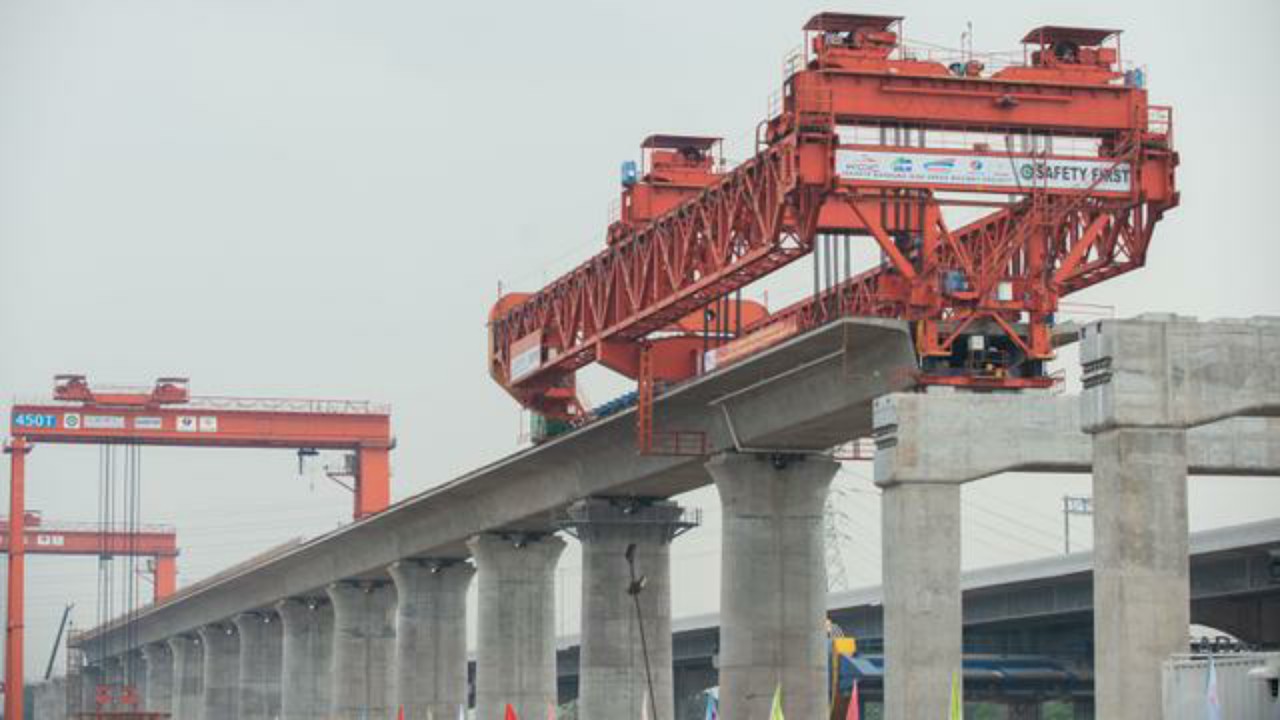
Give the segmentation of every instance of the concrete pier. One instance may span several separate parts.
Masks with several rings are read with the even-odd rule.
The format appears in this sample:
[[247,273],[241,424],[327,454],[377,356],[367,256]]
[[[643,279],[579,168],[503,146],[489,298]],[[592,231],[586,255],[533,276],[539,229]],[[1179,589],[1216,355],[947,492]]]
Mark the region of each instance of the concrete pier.
[[[101,709],[110,711],[122,709],[122,705],[118,702],[124,680],[124,666],[119,656],[113,656],[104,659],[101,664],[101,684],[110,687],[110,695],[106,697]],[[95,694],[95,705],[98,699]]]
[[513,535],[483,534],[471,538],[467,543],[476,563],[478,574],[478,621],[476,719],[501,718],[506,705],[511,703],[520,717],[544,717],[557,700],[554,571],[566,541],[552,535]]
[[239,638],[239,664],[238,707],[240,720],[275,720],[281,713],[281,677],[283,636],[281,623],[278,615],[266,612],[241,613],[234,620]]
[[333,628],[333,610],[327,600],[318,598],[290,598],[277,603],[276,609],[281,619],[282,633],[281,717],[285,720],[310,720],[326,716],[329,712],[331,692],[331,663]]
[[202,698],[200,720],[235,720],[238,716],[237,705],[239,690],[239,640],[233,624],[218,624],[202,627],[199,632],[204,651]]
[[962,640],[960,484],[904,482],[882,488],[882,532],[885,668],[884,690],[885,718],[892,720],[947,716],[953,676],[961,671]]
[[394,620],[395,589],[388,581],[350,582],[344,581],[328,586],[327,591],[333,606],[334,618],[332,668],[331,680],[333,691],[330,704],[332,718],[356,720],[378,717],[392,717],[396,711],[392,708],[391,691],[395,678],[392,665],[395,649]]
[[1188,429],[1236,416],[1273,416],[1280,413],[1280,374],[1266,364],[1280,352],[1280,318],[1201,322],[1170,315],[1150,315],[1128,320],[1098,322],[1083,329],[1081,343],[1084,392],[1081,398],[1082,429],[1093,435],[1094,513],[1095,700],[1098,716],[1114,720],[1146,719],[1162,702],[1162,662],[1171,654],[1187,651],[1190,606],[1187,503]]
[[85,665],[76,678],[76,686],[72,690],[71,700],[72,706],[71,710],[79,712],[93,712],[97,709],[96,700],[96,686],[103,681],[104,676],[100,665]]
[[154,643],[143,647],[147,678],[146,692],[143,698],[143,709],[150,712],[168,713],[172,711],[172,703],[174,668],[172,652],[167,644]]
[[406,718],[454,718],[460,709],[468,704],[467,650],[466,635],[467,616],[466,595],[476,568],[462,561],[405,560],[394,564],[388,570],[394,582],[397,599],[396,608],[393,704],[396,709],[403,708]]
[[1100,716],[1125,720],[1147,717],[1162,695],[1161,663],[1171,654],[1187,652],[1190,605],[1186,463],[1186,432],[1175,429],[1124,428],[1105,431],[1095,436],[1094,519],[1095,695]]
[[145,700],[148,690],[148,682],[145,659],[140,649],[127,653],[124,660],[125,676],[125,683],[133,688],[135,703],[132,708],[144,707]]
[[173,659],[173,680],[172,717],[176,720],[194,720],[199,718],[202,706],[203,672],[203,648],[198,637],[191,635],[178,635],[167,640]]
[[785,715],[791,720],[825,720],[827,716],[826,591],[823,514],[828,488],[840,464],[824,456],[753,455],[730,453],[714,457],[706,466],[716,484],[722,502],[722,541],[720,689],[721,715],[727,718],[768,717],[775,688],[781,686]]
[[[584,718],[608,718],[620,720],[643,720],[644,697],[649,693],[648,672],[653,676],[653,718],[668,720],[674,717],[671,617],[670,544],[677,533],[689,526],[680,507],[673,502],[594,498],[577,502],[569,509],[566,530],[581,540],[583,559],[579,711]],[[640,618],[637,614],[635,599],[628,593],[631,577],[625,552],[634,544],[635,573],[647,581],[638,594]]]

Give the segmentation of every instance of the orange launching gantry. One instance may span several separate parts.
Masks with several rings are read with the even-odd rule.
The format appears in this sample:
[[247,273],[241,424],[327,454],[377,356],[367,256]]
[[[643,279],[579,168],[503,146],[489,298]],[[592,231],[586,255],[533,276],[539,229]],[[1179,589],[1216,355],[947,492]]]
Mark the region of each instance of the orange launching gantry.
[[[588,418],[575,389],[575,370],[595,361],[639,381],[642,419],[647,383],[679,381],[714,369],[840,316],[905,318],[913,327],[920,383],[993,388],[1043,387],[1051,383],[1044,364],[1055,355],[1052,332],[1061,297],[1143,265],[1155,223],[1177,203],[1171,108],[1149,105],[1142,71],[1122,72],[1117,31],[1046,26],[1026,34],[1023,62],[995,70],[971,54],[947,63],[915,56],[902,45],[900,17],[823,13],[806,23],[806,49],[784,81],[777,112],[758,127],[756,156],[731,169],[719,162],[715,138],[655,136],[643,143],[644,167],[624,164],[621,217],[608,228],[606,249],[537,293],[512,293],[501,297],[489,315],[489,373],[524,406],[547,419],[573,424]],[[775,314],[731,300],[744,286],[825,247],[812,296]],[[861,237],[875,243],[881,260],[871,268],[850,269],[848,244]],[[943,210],[961,207],[969,221],[954,228]],[[845,268],[829,259],[844,246]]]
[[[186,378],[160,378],[151,389],[104,390],[91,388],[82,375],[62,375],[55,377],[54,404],[14,404],[11,414],[11,443],[5,448],[11,457],[11,514],[8,530],[8,604],[5,681],[8,688],[22,688],[25,537],[25,457],[36,443],[144,445],[237,448],[287,448],[307,452],[318,450],[343,450],[353,452],[354,518],[359,519],[384,510],[389,505],[389,452],[393,448],[388,407],[353,401],[190,397]],[[22,718],[22,693],[6,693],[5,718]]]

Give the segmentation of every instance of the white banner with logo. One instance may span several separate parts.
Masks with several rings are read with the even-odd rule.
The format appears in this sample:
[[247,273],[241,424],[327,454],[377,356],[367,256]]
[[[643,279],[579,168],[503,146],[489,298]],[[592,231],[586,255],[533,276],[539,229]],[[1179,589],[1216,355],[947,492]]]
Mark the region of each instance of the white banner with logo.
[[1016,192],[1039,188],[1062,190],[1090,190],[1107,193],[1126,193],[1130,191],[1132,179],[1130,163],[1104,159],[1074,158],[1037,158],[996,154],[958,154],[861,150],[840,147],[836,154],[836,170],[841,177],[850,180],[889,183],[926,184],[934,186],[979,186],[1006,189]]

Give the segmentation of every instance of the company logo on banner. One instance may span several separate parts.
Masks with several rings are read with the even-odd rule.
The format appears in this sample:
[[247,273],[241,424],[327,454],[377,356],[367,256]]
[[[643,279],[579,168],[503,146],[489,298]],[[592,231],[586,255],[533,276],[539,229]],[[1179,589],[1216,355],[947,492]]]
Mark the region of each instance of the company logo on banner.
[[175,425],[177,431],[182,432],[196,432],[197,428],[197,419],[193,416],[178,416]]
[[65,540],[64,536],[58,535],[45,535],[41,534],[36,536],[36,545],[44,547],[61,547],[65,546]]
[[1090,190],[1111,193],[1128,193],[1132,182],[1130,163],[1102,159],[1076,158],[1036,158],[1000,155],[951,155],[935,153],[876,151],[839,149],[836,154],[836,169],[840,176],[849,180],[894,183],[917,183],[934,185],[979,186],[1015,190],[1027,190],[1033,187],[1062,190]]
[[218,426],[218,420],[216,416],[201,416],[198,420],[198,428],[200,432],[217,432]]
[[87,429],[124,429],[126,425],[125,417],[121,416],[89,415],[84,416],[84,427]]
[[133,423],[135,428],[141,430],[161,430],[163,422],[161,417],[145,416],[140,416],[135,418]]

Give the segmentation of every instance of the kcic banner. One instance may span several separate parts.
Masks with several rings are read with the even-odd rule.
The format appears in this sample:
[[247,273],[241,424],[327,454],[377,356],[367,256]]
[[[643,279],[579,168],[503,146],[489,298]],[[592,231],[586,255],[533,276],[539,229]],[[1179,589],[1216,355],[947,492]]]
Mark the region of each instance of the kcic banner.
[[884,151],[841,148],[836,151],[836,169],[840,177],[855,181],[938,185],[973,186],[1007,189],[1012,192],[1028,191],[1035,187],[1059,190],[1090,190],[1107,193],[1129,193],[1132,180],[1130,163],[1108,159],[1041,157],[994,154],[960,154]]

